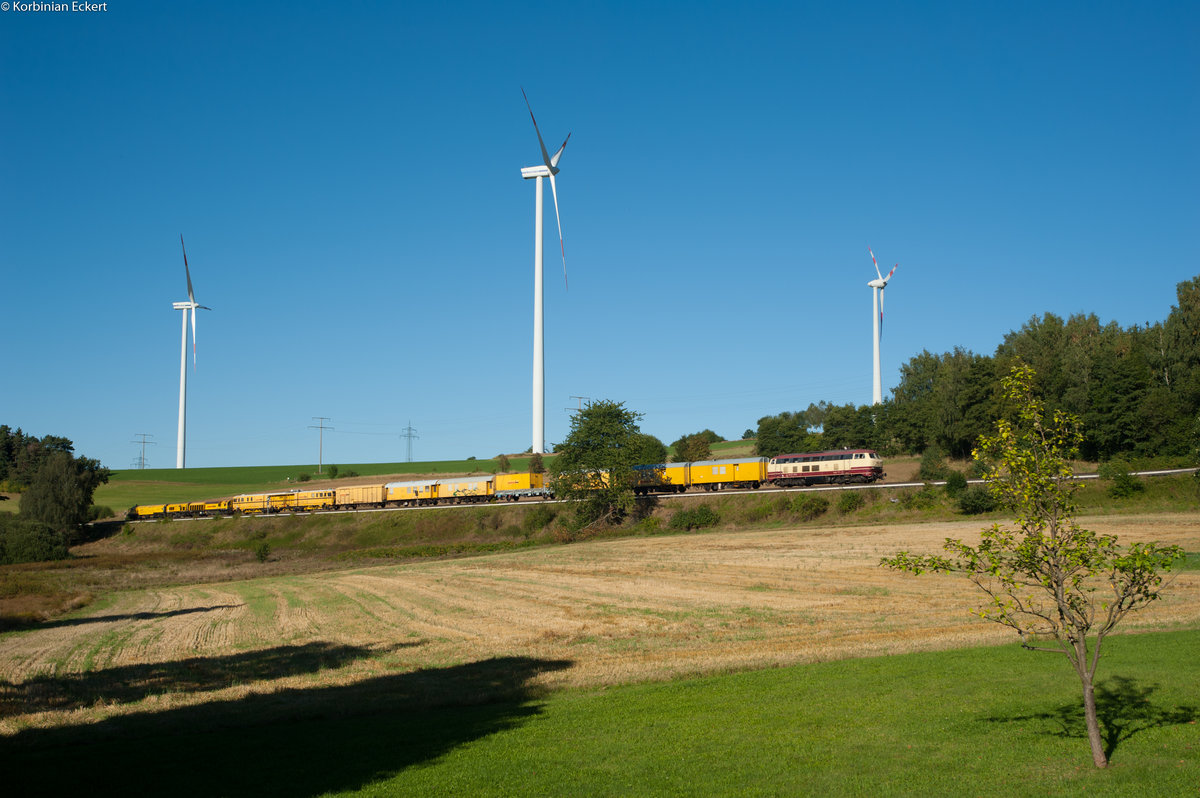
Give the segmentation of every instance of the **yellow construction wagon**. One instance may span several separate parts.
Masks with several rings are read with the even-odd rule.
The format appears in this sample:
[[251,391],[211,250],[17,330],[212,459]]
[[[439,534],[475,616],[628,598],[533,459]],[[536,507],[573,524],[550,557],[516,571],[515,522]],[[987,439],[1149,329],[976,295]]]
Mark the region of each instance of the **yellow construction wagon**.
[[415,481],[394,482],[384,485],[386,493],[385,499],[388,504],[394,504],[400,506],[415,506],[427,504],[435,504],[437,500],[437,480],[419,480]]
[[301,491],[295,492],[293,506],[295,510],[308,511],[333,508],[335,499],[335,489],[324,489]]
[[524,497],[540,497],[545,498],[553,495],[547,486],[544,474],[539,473],[498,474],[494,480],[496,498],[501,500],[516,501]]
[[452,478],[439,480],[437,487],[437,498],[439,502],[444,501],[455,503],[468,503],[492,501],[495,494],[494,476],[485,476]]
[[131,508],[127,515],[127,520],[143,520],[165,516],[166,508],[166,504],[156,504],[154,505],[137,505]]
[[339,508],[356,509],[363,507],[382,507],[386,501],[386,489],[383,484],[371,485],[340,487],[336,489],[335,498],[335,503]]
[[274,493],[267,493],[245,494],[233,497],[230,501],[230,510],[249,514],[266,513],[273,513],[288,509],[294,505],[295,497],[294,492],[278,492]]
[[731,458],[727,459],[700,461],[691,463],[689,484],[710,491],[726,488],[757,488],[766,482],[766,458]]
[[636,480],[634,489],[636,494],[642,495],[659,492],[685,492],[689,483],[690,463],[671,463],[666,464],[644,465],[635,467]]

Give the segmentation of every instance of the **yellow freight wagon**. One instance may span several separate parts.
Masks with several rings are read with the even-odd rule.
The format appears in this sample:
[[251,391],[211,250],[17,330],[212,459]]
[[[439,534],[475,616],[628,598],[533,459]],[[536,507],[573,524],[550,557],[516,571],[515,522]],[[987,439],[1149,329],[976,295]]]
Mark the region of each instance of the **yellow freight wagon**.
[[517,473],[497,475],[494,480],[496,497],[501,500],[516,501],[523,497],[551,497],[552,493],[547,486],[544,473]]
[[683,492],[687,490],[690,467],[690,463],[670,463],[653,465],[635,466],[637,480],[635,486],[635,493],[642,495],[655,492]]
[[170,503],[165,506],[165,513],[171,516],[184,515],[189,512],[189,504],[185,503],[170,504]]
[[386,501],[390,504],[396,504],[402,506],[413,506],[427,504],[435,504],[437,500],[437,480],[420,480],[388,483],[384,486],[386,493]]
[[534,478],[542,479],[543,474],[515,473],[513,474],[500,474],[495,476],[495,489],[497,493],[513,491],[527,490],[533,487],[533,482]]
[[767,482],[767,458],[745,458],[736,460],[736,481],[744,487],[758,488]]
[[436,498],[440,501],[446,501],[457,503],[491,501],[495,493],[494,480],[493,476],[479,476],[444,479],[438,481]]
[[362,486],[340,487],[336,489],[335,500],[336,506],[354,510],[360,507],[382,507],[386,500],[386,489],[384,485],[366,485]]
[[166,504],[157,504],[155,505],[137,505],[132,508],[127,515],[128,520],[142,520],[151,518],[164,516],[166,511]]
[[220,501],[204,502],[204,512],[209,515],[221,515],[230,512],[230,499],[218,500]]
[[724,487],[757,488],[766,481],[766,458],[732,458],[726,459],[691,462],[690,477],[690,484],[710,491],[719,490]]
[[736,465],[728,462],[713,460],[699,461],[691,463],[691,469],[690,476],[692,485],[708,490],[719,490],[722,484],[735,481]]

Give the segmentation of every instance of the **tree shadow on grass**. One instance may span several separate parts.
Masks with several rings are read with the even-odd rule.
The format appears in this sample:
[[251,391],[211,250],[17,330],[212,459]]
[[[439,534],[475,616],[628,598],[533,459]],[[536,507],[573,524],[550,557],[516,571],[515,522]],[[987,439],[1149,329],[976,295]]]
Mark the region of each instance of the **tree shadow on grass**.
[[211,606],[187,608],[163,612],[142,612],[127,614],[92,616],[65,619],[38,621],[29,621],[22,625],[14,628],[34,628],[43,629],[84,625],[98,623],[132,620],[150,620],[238,607],[245,605],[239,604],[224,604]]
[[312,796],[359,789],[436,758],[462,745],[527,722],[541,711],[535,702],[541,693],[532,682],[539,673],[569,668],[572,661],[506,657],[435,669],[382,676],[350,685],[285,689],[219,702],[115,716],[87,726],[23,729],[0,745],[0,771],[10,794],[144,794],[180,796]]
[[[1150,698],[1159,689],[1158,685],[1143,686],[1133,677],[1114,676],[1095,686],[1095,692],[1098,718],[1107,756],[1111,758],[1119,745],[1147,729],[1195,723],[1200,716],[1195,706],[1183,705],[1172,708],[1155,705]],[[1019,716],[987,718],[992,722],[1011,722],[1035,720],[1054,721],[1058,730],[1050,732],[1061,737],[1087,739],[1087,733],[1083,704],[1081,699],[1062,704],[1049,711]]]
[[199,657],[155,663],[137,664],[87,672],[35,677],[18,684],[0,678],[0,717],[48,711],[68,711],[104,704],[132,703],[153,695],[209,692],[233,686],[339,668],[356,660],[378,655],[402,647],[420,644],[399,644],[386,649],[341,645],[318,641],[303,645],[279,647],[214,657]]

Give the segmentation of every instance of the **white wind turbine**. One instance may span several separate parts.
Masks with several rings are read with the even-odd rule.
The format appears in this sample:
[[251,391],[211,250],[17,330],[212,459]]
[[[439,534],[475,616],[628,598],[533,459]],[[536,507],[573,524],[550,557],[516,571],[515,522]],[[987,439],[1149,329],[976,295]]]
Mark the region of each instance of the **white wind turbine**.
[[543,163],[538,166],[521,168],[523,179],[536,179],[535,233],[534,328],[533,377],[533,407],[532,452],[544,454],[545,446],[544,421],[544,325],[543,302],[543,178],[549,177],[554,202],[562,255],[565,286],[567,282],[565,256],[557,199],[555,177],[559,170],[557,166],[571,133],[552,157],[546,149],[526,94],[522,87],[522,92],[531,116],[541,151]]
[[877,274],[878,279],[870,281],[868,285],[873,289],[873,389],[873,404],[878,406],[882,401],[881,369],[880,358],[880,343],[882,331],[883,311],[883,292],[898,267],[897,263],[886,277],[882,276],[873,252],[867,247]]
[[180,390],[177,445],[177,468],[181,469],[185,467],[186,421],[186,389],[187,385],[186,354],[188,335],[188,316],[190,310],[191,316],[193,351],[193,366],[196,367],[195,341],[196,317],[196,309],[212,310],[208,307],[198,305],[195,300],[183,239],[181,234],[181,246],[183,254],[189,301],[172,303],[174,309],[183,311],[181,355]]

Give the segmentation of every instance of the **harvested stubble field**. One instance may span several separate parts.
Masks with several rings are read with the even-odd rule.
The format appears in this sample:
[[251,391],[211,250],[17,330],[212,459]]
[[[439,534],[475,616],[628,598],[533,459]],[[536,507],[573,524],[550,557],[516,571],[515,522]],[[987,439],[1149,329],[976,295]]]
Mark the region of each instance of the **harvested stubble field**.
[[[0,735],[19,738],[23,730],[84,726],[128,714],[138,715],[275,694],[281,716],[304,714],[303,703],[394,674],[461,668],[486,661],[545,663],[528,684],[538,689],[605,685],[830,660],[1013,641],[1011,633],[968,614],[980,596],[966,580],[952,576],[912,577],[881,569],[878,560],[901,549],[936,552],[945,536],[977,538],[978,520],[940,523],[783,529],[595,541],[477,557],[123,591],[103,597],[81,614],[0,636]],[[1088,529],[1119,534],[1123,541],[1156,540],[1200,552],[1200,513],[1082,518]],[[1179,571],[1164,600],[1127,620],[1124,631],[1200,627],[1200,570]],[[420,685],[408,699],[415,704],[470,701],[453,681],[442,679]]]

